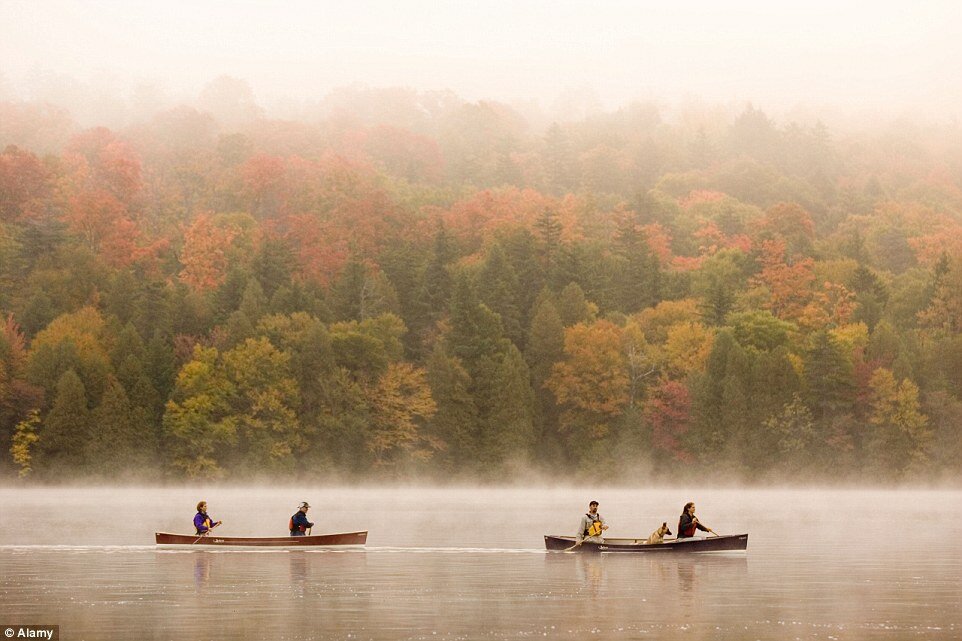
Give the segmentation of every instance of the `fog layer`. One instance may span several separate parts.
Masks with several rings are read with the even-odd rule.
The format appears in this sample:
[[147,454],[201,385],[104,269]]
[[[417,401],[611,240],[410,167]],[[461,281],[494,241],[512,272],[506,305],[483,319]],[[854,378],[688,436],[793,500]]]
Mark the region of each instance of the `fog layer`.
[[174,99],[196,94],[211,77],[227,74],[248,79],[261,101],[317,99],[341,84],[403,85],[422,90],[448,88],[469,99],[534,100],[550,102],[571,88],[592,93],[606,108],[637,98],[698,96],[710,101],[753,100],[772,108],[831,103],[850,109],[896,113],[906,110],[956,117],[962,100],[962,89],[952,75],[962,64],[962,47],[954,29],[952,3],[928,3],[924,9],[821,1],[793,7],[741,0],[727,3],[606,3],[604,7],[577,2],[488,2],[469,5],[425,2],[312,3],[300,0],[286,3],[137,3],[12,0],[0,4],[0,55],[4,93],[35,99],[67,75],[80,82],[128,90],[138,86],[173,94]]

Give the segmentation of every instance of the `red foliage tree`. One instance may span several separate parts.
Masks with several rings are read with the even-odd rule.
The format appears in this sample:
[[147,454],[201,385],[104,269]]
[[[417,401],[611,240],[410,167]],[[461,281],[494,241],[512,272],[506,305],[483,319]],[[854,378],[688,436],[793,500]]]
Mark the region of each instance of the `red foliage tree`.
[[50,194],[51,173],[34,154],[12,145],[6,148],[0,156],[0,221],[9,222],[21,222],[39,217]]
[[108,263],[116,267],[123,267],[148,256],[154,256],[164,242],[150,243],[143,235],[137,223],[141,207],[141,194],[143,186],[140,160],[131,147],[105,128],[95,128],[73,138],[62,155],[67,172],[61,184],[61,190],[65,203],[63,218],[73,232],[77,234]]
[[693,456],[682,446],[681,439],[687,431],[689,426],[691,402],[689,391],[685,385],[677,381],[663,380],[659,385],[652,389],[644,409],[644,417],[652,429],[652,443],[655,448],[669,454],[677,460],[683,462],[693,461]]

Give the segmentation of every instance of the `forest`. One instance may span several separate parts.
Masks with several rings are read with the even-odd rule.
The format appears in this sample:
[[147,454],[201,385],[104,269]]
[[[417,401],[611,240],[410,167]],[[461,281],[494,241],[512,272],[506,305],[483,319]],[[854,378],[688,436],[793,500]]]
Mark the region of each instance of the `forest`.
[[777,122],[754,105],[678,112],[645,102],[553,122],[496,101],[469,102],[452,93],[355,87],[337,91],[291,118],[268,116],[243,81],[220,77],[196,101],[116,126],[80,126],[66,107],[22,100],[0,102],[0,478],[9,483],[285,479],[480,481],[499,484],[535,476],[566,481],[955,482],[962,471],[962,132],[957,124],[923,125],[904,120],[837,131],[819,122]]

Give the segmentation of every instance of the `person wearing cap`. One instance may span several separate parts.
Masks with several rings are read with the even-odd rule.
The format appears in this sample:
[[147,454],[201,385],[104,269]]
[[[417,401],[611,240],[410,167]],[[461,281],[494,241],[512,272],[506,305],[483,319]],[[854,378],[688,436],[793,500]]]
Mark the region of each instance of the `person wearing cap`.
[[577,544],[579,545],[585,542],[596,543],[604,543],[601,533],[608,528],[598,510],[599,503],[596,501],[590,501],[588,512],[582,516],[579,529],[576,538]]
[[201,501],[196,505],[197,513],[194,518],[193,522],[198,536],[204,536],[209,534],[210,530],[222,523],[221,521],[213,522],[212,518],[207,513],[207,505],[206,501]]
[[306,501],[301,503],[298,510],[291,518],[289,522],[290,536],[305,536],[307,530],[313,526],[313,523],[308,521],[306,514],[310,506]]

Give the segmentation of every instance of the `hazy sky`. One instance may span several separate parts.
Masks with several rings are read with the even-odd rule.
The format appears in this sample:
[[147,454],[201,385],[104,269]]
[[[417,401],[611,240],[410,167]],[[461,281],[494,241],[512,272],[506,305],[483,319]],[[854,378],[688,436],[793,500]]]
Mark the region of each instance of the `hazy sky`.
[[208,80],[225,73],[247,79],[260,100],[319,98],[335,86],[358,83],[374,86],[404,85],[420,89],[449,88],[467,98],[552,101],[566,89],[592,89],[607,107],[638,97],[670,100],[693,96],[710,101],[752,101],[772,108],[824,105],[896,113],[906,109],[940,117],[957,117],[962,109],[962,28],[956,3],[948,2],[724,2],[600,2],[551,0],[462,2],[422,1],[205,1],[0,0],[0,69],[8,87],[28,97],[40,74],[69,74],[84,82],[113,81],[124,88],[151,82],[176,95],[195,95]]

